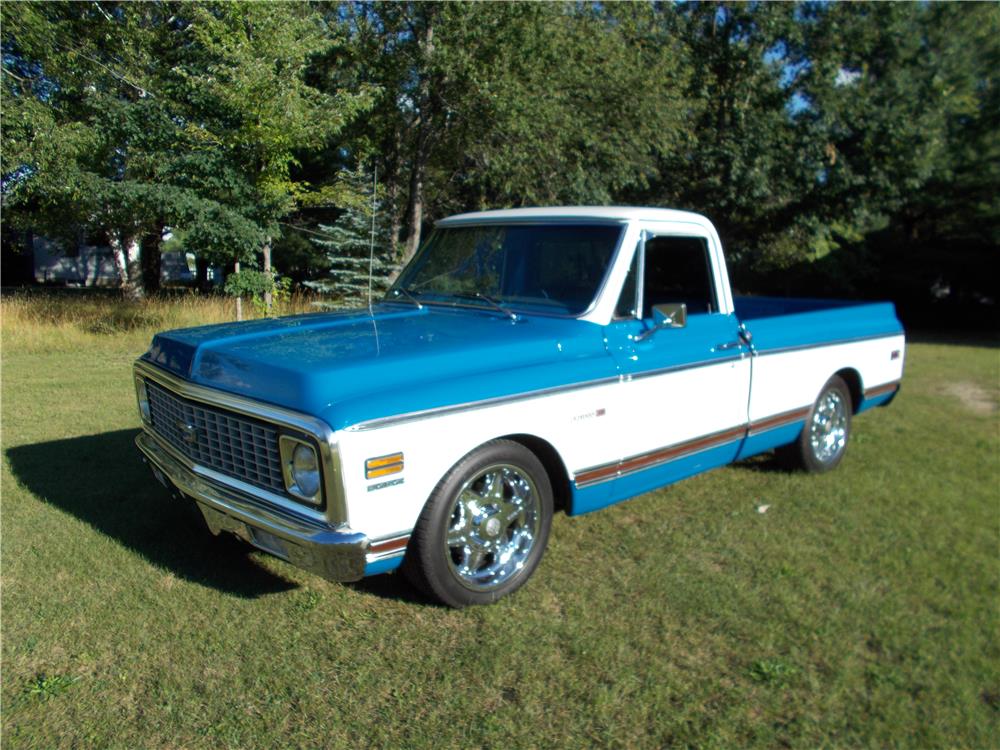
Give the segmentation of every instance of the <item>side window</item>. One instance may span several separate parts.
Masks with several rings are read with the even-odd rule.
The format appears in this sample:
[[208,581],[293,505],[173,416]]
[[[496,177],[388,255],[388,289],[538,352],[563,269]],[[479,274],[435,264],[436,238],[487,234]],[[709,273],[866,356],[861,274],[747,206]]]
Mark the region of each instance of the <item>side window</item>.
[[643,291],[643,318],[651,318],[653,305],[667,303],[685,303],[689,315],[712,313],[718,310],[707,245],[703,238],[693,237],[659,236],[646,241],[645,272]]
[[614,315],[615,319],[623,319],[635,317],[636,309],[636,280],[638,273],[639,254],[638,249],[633,256],[621,293],[616,306]]

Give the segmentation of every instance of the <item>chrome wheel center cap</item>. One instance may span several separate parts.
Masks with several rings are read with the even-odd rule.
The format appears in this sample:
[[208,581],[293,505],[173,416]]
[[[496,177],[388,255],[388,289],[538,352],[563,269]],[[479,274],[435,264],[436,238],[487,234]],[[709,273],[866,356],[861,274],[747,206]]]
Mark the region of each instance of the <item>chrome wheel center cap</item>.
[[484,525],[484,530],[487,535],[491,537],[495,537],[499,534],[501,525],[500,520],[496,516],[488,519]]

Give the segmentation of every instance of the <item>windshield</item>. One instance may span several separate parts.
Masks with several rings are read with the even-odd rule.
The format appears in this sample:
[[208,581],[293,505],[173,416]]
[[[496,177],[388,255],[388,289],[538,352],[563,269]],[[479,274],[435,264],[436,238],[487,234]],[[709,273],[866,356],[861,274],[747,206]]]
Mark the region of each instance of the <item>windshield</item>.
[[523,310],[575,315],[587,310],[598,291],[622,232],[620,225],[595,225],[549,224],[545,225],[482,225],[438,228],[421,248],[393,287],[424,302],[475,304],[480,300]]

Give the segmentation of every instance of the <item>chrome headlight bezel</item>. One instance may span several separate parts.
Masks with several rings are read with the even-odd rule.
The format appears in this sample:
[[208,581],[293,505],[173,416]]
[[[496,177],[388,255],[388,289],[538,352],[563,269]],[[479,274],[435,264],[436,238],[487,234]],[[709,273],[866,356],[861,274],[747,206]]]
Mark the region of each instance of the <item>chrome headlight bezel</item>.
[[137,401],[140,417],[143,424],[147,425],[151,424],[151,413],[145,381],[142,377],[135,377],[135,385]]
[[[295,498],[315,506],[323,505],[324,467],[320,458],[320,454],[316,447],[311,441],[282,433],[279,437],[279,451],[284,481],[287,492]],[[314,466],[315,478],[308,480],[302,476],[303,472],[296,468],[295,463],[296,451],[307,450],[311,452]],[[312,483],[315,483],[315,490],[309,493]]]

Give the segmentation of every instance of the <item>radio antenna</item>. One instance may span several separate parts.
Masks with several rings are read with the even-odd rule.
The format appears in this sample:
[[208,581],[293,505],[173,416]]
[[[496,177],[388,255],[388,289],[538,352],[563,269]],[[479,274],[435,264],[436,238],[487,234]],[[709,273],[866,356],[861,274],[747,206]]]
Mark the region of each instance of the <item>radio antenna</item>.
[[372,297],[374,255],[377,199],[377,164],[373,169],[372,220],[369,267],[368,288],[368,301],[369,313],[373,318]]

